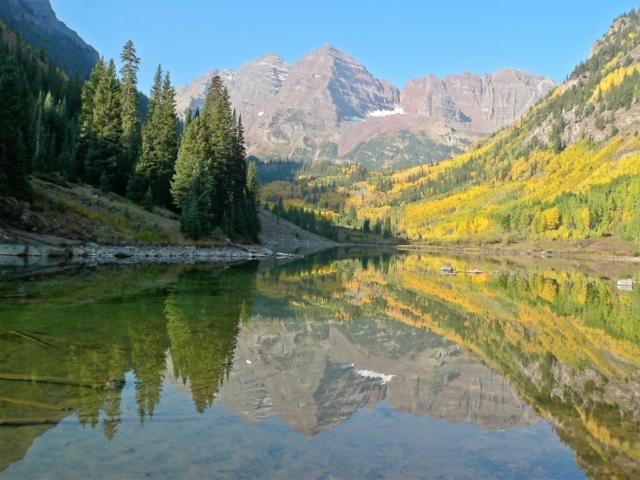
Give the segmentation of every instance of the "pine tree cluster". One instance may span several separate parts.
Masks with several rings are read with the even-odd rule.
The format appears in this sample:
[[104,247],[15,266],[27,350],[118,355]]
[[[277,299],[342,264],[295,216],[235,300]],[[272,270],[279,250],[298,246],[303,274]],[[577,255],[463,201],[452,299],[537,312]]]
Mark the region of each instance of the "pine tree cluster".
[[31,173],[56,173],[67,180],[76,178],[78,169],[76,158],[77,117],[80,107],[80,82],[76,79],[70,79],[41,53],[37,56],[17,35],[5,32],[0,24],[0,195],[29,200],[33,193],[28,179]]
[[171,191],[175,205],[182,210],[181,223],[185,234],[196,239],[216,233],[256,241],[260,228],[258,213],[260,190],[257,168],[253,161],[247,169],[242,122],[231,107],[228,93],[219,76],[215,76],[211,82],[202,112],[188,113],[181,139],[171,185]]
[[[260,186],[256,164],[247,165],[242,122],[231,107],[229,96],[219,77],[213,79],[203,111],[188,117],[181,134],[175,111],[175,92],[168,72],[164,74],[160,65],[157,70],[148,105],[141,105],[137,84],[140,60],[131,41],[127,42],[120,57],[122,65],[118,76],[115,61],[100,58],[83,87],[77,79],[70,79],[42,55],[36,55],[15,36],[15,42],[6,41],[0,24],[0,194],[28,200],[33,195],[29,177],[32,173],[53,176],[70,181],[82,181],[102,190],[125,196],[149,209],[162,207],[181,212],[181,224],[185,235],[195,239],[216,235],[258,242],[259,224]],[[147,107],[143,125],[141,120],[143,107]]]

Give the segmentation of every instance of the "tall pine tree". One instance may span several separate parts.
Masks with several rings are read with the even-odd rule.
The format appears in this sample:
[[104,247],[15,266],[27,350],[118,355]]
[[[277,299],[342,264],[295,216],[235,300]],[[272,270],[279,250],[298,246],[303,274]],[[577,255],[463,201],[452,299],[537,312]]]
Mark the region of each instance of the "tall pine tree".
[[182,207],[182,202],[189,192],[190,186],[193,180],[198,173],[201,164],[205,163],[206,153],[205,135],[201,123],[201,118],[199,115],[186,122],[182,133],[179,150],[175,166],[175,172],[172,179],[171,186],[171,191],[173,198],[174,205],[178,207]]
[[89,154],[89,151],[95,149],[96,137],[96,133],[94,129],[93,117],[96,93],[104,75],[106,70],[106,64],[103,56],[101,57],[96,64],[91,72],[89,80],[83,84],[81,98],[81,109],[78,122],[78,140],[77,155],[81,161],[79,166],[81,176],[88,182],[88,178],[86,172],[86,160]]
[[258,235],[261,231],[261,227],[259,219],[259,211],[261,199],[261,188],[256,161],[251,161],[247,170],[246,187],[246,210],[247,226],[250,236],[253,241],[259,241]]
[[116,74],[115,62],[111,59],[103,74],[95,94],[93,101],[92,131],[93,137],[88,149],[85,160],[87,176],[90,183],[106,191],[114,189],[119,193],[124,193],[116,188],[121,187],[123,178],[127,178],[127,173],[120,170],[123,153],[122,145],[121,98],[121,86]]
[[207,169],[211,183],[211,224],[213,228],[220,228],[231,237],[257,240],[260,228],[257,209],[259,205],[259,183],[256,176],[249,185],[247,175],[246,155],[242,122],[232,110],[229,95],[219,76],[214,76],[211,82],[201,115],[196,113],[185,126],[172,182],[172,193],[175,204],[186,210],[186,218],[193,218],[193,200],[190,190],[194,180],[203,167]]
[[120,56],[122,63],[120,73],[122,85],[122,142],[125,152],[123,156],[123,169],[131,176],[140,156],[142,139],[141,136],[141,124],[139,114],[139,96],[137,88],[140,59],[137,57],[135,47],[130,39],[125,45]]
[[156,72],[150,98],[146,122],[142,130],[142,155],[136,167],[134,176],[130,184],[128,193],[131,198],[137,201],[141,201],[143,195],[150,189],[154,206],[171,207],[171,184],[178,148],[177,140],[178,128],[178,122],[175,113],[175,92],[171,84],[168,71],[164,76],[160,65]]
[[205,164],[201,164],[198,172],[191,184],[189,191],[184,200],[180,221],[182,231],[188,236],[196,240],[205,236],[211,235],[213,230],[212,221],[211,192],[211,178]]

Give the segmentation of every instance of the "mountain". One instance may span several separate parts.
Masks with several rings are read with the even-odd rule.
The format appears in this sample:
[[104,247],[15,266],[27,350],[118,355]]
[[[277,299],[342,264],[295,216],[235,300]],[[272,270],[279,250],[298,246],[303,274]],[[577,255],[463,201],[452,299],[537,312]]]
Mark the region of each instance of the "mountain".
[[303,161],[327,160],[359,163],[376,168],[400,167],[427,163],[459,153],[473,141],[517,120],[524,112],[555,87],[555,83],[548,78],[512,69],[506,69],[481,77],[468,72],[442,79],[432,76],[422,79],[411,79],[401,91],[384,79],[377,79],[357,60],[328,44],[311,52],[290,66],[277,55],[273,53],[241,66],[236,73],[230,70],[214,70],[185,86],[176,88],[177,109],[181,116],[189,109],[202,106],[212,75],[220,75],[229,91],[232,103],[243,118],[250,153],[267,160],[276,158]]
[[7,27],[18,33],[26,43],[45,52],[50,59],[71,76],[77,75],[82,78],[88,78],[90,72],[98,59],[98,52],[79,37],[77,33],[69,28],[56,17],[49,0],[1,0],[0,5],[0,21]]
[[[633,11],[616,19],[601,40],[596,42],[588,59],[578,65],[565,83],[558,87],[513,125],[477,142],[463,154],[434,166],[404,170],[351,187],[359,194],[347,201],[346,208],[353,205],[361,219],[391,217],[399,235],[431,241],[514,242],[521,240],[575,240],[577,249],[601,236],[640,244],[640,99],[640,15]],[[513,98],[527,109],[533,99],[524,99],[529,92],[525,87],[513,87],[513,77],[524,85],[543,85],[539,80],[516,71],[503,71],[474,82],[467,80],[464,89],[451,79],[410,82],[412,90],[432,92],[443,101],[401,103],[405,111],[434,112],[451,120],[469,118],[485,131],[516,117]],[[487,101],[474,94],[480,89],[487,93]],[[512,85],[507,93],[501,86]],[[383,190],[375,186],[389,185]]]
[[256,120],[280,90],[291,68],[284,60],[274,53],[270,53],[240,67],[237,72],[228,69],[222,70],[214,70],[193,80],[189,86],[176,86],[176,107],[181,117],[190,107],[193,111],[202,107],[212,78],[216,75],[220,76],[230,95],[233,105],[242,116],[245,127]]

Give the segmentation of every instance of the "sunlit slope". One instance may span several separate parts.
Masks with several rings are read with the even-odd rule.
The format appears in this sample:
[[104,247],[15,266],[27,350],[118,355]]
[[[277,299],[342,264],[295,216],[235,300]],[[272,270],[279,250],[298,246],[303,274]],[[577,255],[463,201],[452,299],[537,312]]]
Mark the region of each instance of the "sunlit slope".
[[616,19],[601,41],[596,42],[589,59],[577,66],[570,78],[531,110],[520,122],[479,142],[462,155],[435,165],[418,167],[388,174],[383,182],[375,174],[355,187],[347,203],[357,208],[359,218],[379,218],[390,216],[398,233],[413,239],[435,240],[521,238],[544,239],[577,239],[613,235],[620,239],[640,243],[640,92],[640,23],[638,14],[633,12]]

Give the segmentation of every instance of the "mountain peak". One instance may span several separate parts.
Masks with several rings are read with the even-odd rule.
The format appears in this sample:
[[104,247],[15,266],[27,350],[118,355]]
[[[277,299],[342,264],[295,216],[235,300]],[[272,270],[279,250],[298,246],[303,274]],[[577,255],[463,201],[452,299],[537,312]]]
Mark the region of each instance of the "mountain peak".
[[332,45],[328,43],[326,43],[318,50],[329,51],[333,51],[342,53],[337,48]]
[[[503,69],[483,76],[470,72],[446,76],[442,79],[432,75],[410,80],[401,92],[389,82],[376,78],[355,58],[327,43],[303,56],[291,67],[276,53],[269,53],[243,65],[235,72],[230,72],[222,79],[229,91],[233,106],[243,116],[249,153],[268,158],[288,158],[294,160],[335,160],[345,157],[361,143],[371,141],[371,155],[404,150],[403,142],[395,142],[393,135],[399,132],[412,132],[405,135],[422,135],[437,144],[446,144],[438,159],[452,148],[460,149],[481,134],[491,132],[514,121],[535,101],[555,85],[550,79],[514,69]],[[207,84],[193,82],[194,87],[188,91],[176,88],[178,104],[184,110],[183,103],[189,103],[192,108],[205,99]],[[424,152],[406,161],[425,163],[433,158],[433,152]],[[388,135],[376,144],[373,138]],[[380,145],[393,142],[391,150]],[[411,144],[424,145],[423,140]]]
[[282,63],[286,64],[285,60],[279,55],[275,52],[271,52],[267,54],[257,58],[254,62],[265,62],[278,63]]
[[332,45],[327,43],[321,47],[316,49],[308,54],[311,55],[328,56],[334,58],[345,58],[354,59],[350,55],[338,49]]

